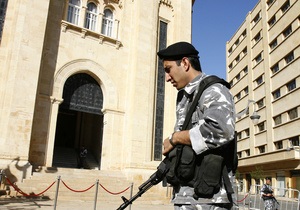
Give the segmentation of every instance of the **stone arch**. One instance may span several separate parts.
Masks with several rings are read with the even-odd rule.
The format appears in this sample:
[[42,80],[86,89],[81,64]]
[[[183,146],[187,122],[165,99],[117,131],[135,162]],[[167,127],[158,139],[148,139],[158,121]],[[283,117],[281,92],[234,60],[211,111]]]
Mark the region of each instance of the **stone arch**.
[[53,89],[52,96],[53,98],[62,99],[63,89],[65,83],[68,78],[72,75],[79,73],[84,73],[88,74],[94,78],[99,84],[103,92],[104,101],[103,102],[103,109],[109,109],[113,110],[118,109],[118,95],[117,90],[115,85],[107,73],[102,66],[93,61],[86,59],[79,59],[70,62],[61,67],[55,75],[53,82]]
[[[63,95],[64,85],[67,79],[74,74],[83,73],[87,74],[94,78],[97,81],[101,88],[103,93],[103,112],[105,116],[107,112],[119,112],[118,109],[119,107],[118,94],[116,86],[112,80],[102,66],[95,62],[87,59],[77,59],[65,64],[58,70],[53,79],[52,84],[53,87],[52,94],[50,97],[51,105],[50,121],[49,134],[47,140],[46,158],[45,165],[48,166],[52,166],[52,162],[53,154],[55,139],[55,132],[59,107],[59,106],[63,101]],[[108,127],[107,129],[113,129]]]

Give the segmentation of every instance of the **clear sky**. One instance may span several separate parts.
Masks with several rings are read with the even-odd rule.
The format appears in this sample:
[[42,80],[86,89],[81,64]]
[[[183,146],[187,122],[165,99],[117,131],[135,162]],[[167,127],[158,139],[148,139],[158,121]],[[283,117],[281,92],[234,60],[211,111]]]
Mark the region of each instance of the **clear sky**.
[[254,7],[258,2],[258,0],[196,0],[193,7],[193,14],[192,37],[192,43],[199,52],[200,60],[203,72],[210,75],[213,74],[226,79],[226,43],[234,34],[245,19],[247,15]]

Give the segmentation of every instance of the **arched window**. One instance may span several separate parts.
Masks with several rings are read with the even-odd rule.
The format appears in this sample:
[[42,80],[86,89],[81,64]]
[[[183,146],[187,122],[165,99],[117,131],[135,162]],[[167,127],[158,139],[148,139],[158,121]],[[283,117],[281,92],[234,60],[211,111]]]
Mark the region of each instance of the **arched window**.
[[80,8],[81,4],[81,0],[69,0],[68,12],[67,21],[76,25],[78,25],[79,21]]
[[113,22],[113,14],[111,10],[109,9],[105,9],[104,12],[102,24],[102,29],[101,33],[105,35],[110,37],[112,36]]
[[97,7],[93,2],[92,4],[91,2],[87,4],[87,8],[85,24],[85,28],[95,31],[96,30],[97,14]]

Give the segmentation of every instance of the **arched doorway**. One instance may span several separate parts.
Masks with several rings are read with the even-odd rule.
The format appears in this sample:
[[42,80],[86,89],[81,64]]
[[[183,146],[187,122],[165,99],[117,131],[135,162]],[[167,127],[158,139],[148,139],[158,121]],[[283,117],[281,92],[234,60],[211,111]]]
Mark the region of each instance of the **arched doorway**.
[[103,113],[101,112],[103,105],[103,94],[99,85],[95,79],[89,75],[84,73],[78,73],[68,78],[64,84],[63,95],[64,102],[59,107],[56,128],[53,161],[52,165],[58,167],[67,167],[74,168],[78,167],[79,150],[83,146],[89,150],[84,168],[96,169],[94,168],[100,169],[101,160],[103,125]]

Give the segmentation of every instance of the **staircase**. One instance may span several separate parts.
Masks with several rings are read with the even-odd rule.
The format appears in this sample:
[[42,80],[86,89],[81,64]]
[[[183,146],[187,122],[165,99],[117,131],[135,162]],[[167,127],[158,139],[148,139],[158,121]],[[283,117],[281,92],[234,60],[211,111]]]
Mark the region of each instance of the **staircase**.
[[[131,192],[131,186],[133,182],[132,196],[139,192],[138,187],[146,180],[128,180],[122,172],[118,171],[110,171],[90,170],[82,169],[60,168],[53,167],[49,168],[44,167],[32,173],[34,174],[28,179],[24,179],[22,183],[17,183],[18,188],[27,194],[33,193],[38,194],[44,191],[52,184],[53,184],[51,188],[42,194],[44,197],[48,197],[53,200],[55,198],[57,185],[59,182],[58,200],[94,201],[96,190],[96,181],[99,180],[97,198],[97,202],[114,203],[121,205],[123,202],[120,196],[124,196],[129,200]],[[170,204],[170,195],[167,195],[167,191],[171,189],[163,188],[161,183],[150,189],[141,197],[135,201],[135,203],[146,204]],[[12,192],[11,195],[21,196],[21,194],[16,192]]]
[[[16,183],[18,188],[23,192],[27,194],[42,194],[41,196],[47,197],[51,199],[55,199],[57,186],[58,188],[58,200],[71,200],[94,201],[96,192],[96,187],[98,185],[97,202],[115,203],[119,205],[123,203],[121,196],[123,196],[129,199],[131,195],[135,195],[139,191],[138,187],[148,179],[153,172],[149,170],[135,169],[135,172],[129,177],[121,171],[111,171],[97,170],[99,165],[96,161],[92,154],[88,154],[86,161],[88,169],[81,169],[77,168],[77,153],[75,149],[71,148],[62,148],[56,147],[54,153],[55,153],[53,163],[54,167],[41,167],[34,170],[31,176],[25,179],[21,182]],[[169,204],[171,195],[170,196],[171,189],[164,188],[160,182],[158,185],[154,186],[150,189],[141,197],[135,201],[135,203],[150,204]],[[11,186],[11,196],[21,196],[23,195],[15,191],[15,193]],[[131,190],[132,183],[133,185]]]

